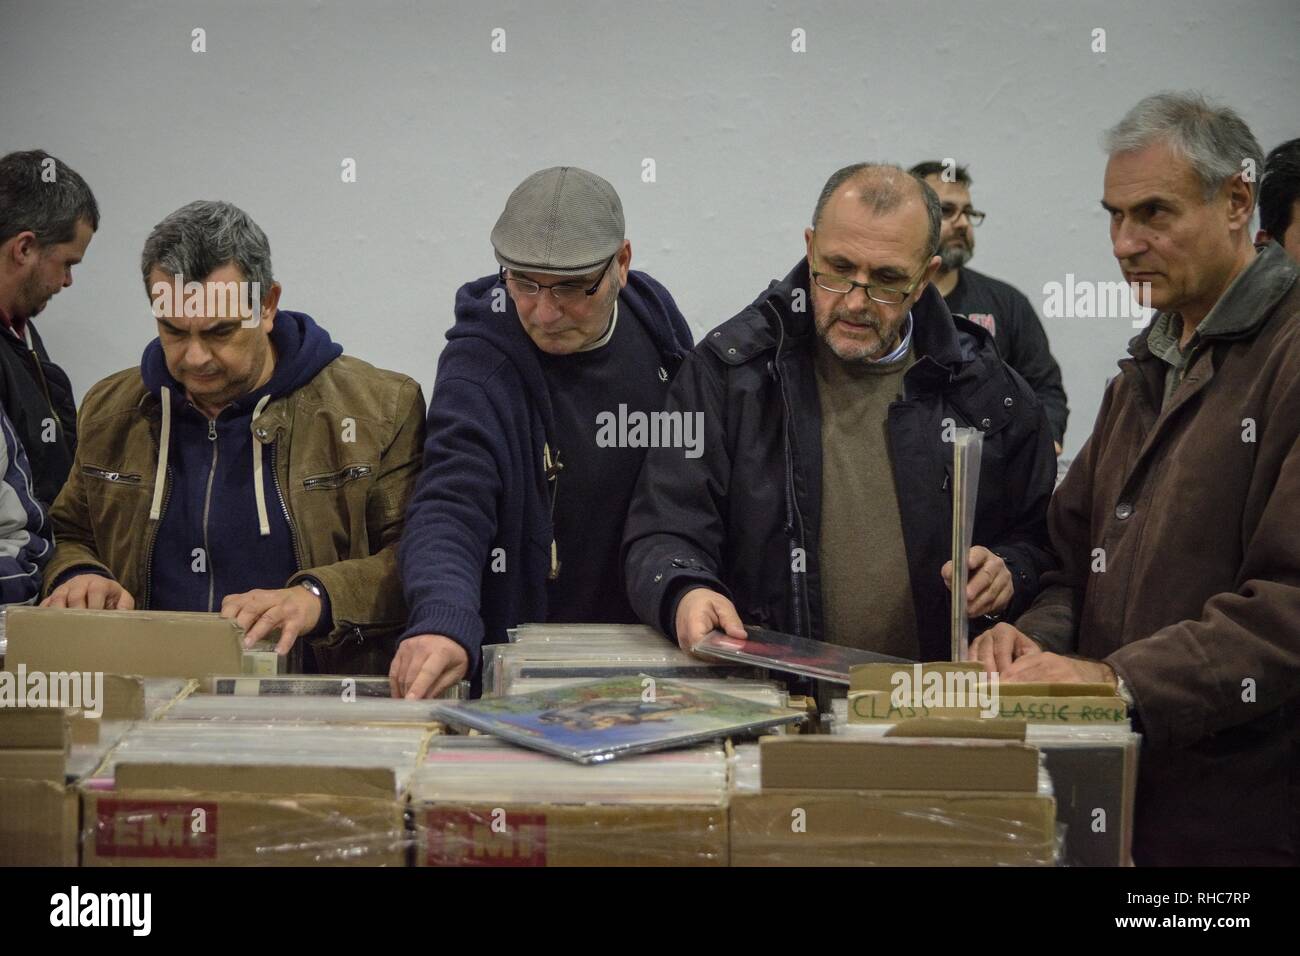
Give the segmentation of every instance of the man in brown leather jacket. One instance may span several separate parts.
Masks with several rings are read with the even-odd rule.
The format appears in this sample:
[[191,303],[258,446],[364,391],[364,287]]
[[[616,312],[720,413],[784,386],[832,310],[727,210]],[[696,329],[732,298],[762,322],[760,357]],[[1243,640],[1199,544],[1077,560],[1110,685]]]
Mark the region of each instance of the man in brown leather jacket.
[[227,203],[193,202],[156,225],[145,245],[141,266],[160,334],[146,349],[140,367],[113,374],[90,389],[78,413],[82,436],[70,478],[50,512],[58,545],[46,573],[44,606],[217,611],[246,628],[248,645],[279,628],[279,651],[286,654],[299,636],[310,636],[315,655],[304,655],[304,669],[386,674],[395,638],[405,624],[406,610],[396,570],[396,551],[408,494],[419,470],[425,418],[422,393],[416,381],[348,356],[310,316],[277,308],[282,287],[273,279],[267,237],[246,213]]
[[1103,205],[1110,215],[1112,248],[1127,281],[1146,285],[1157,317],[1133,342],[1105,394],[1094,430],[1051,502],[1048,525],[1060,568],[1043,576],[1043,589],[1029,611],[977,639],[971,653],[1013,681],[1110,681],[1128,701],[1144,742],[1139,768],[1133,855],[1139,865],[1295,864],[1300,858],[1300,415],[1300,274],[1277,242],[1254,248],[1249,231],[1263,151],[1240,116],[1192,94],[1162,94],[1142,100],[1108,135]]

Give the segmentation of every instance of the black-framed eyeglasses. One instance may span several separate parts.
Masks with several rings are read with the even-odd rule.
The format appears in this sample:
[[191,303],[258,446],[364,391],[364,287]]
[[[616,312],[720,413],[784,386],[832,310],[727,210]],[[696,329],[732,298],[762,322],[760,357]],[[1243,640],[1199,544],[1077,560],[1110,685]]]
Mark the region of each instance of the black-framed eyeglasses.
[[845,295],[850,294],[854,288],[862,288],[870,300],[883,304],[896,305],[902,303],[916,288],[929,263],[929,256],[918,272],[909,279],[906,289],[899,289],[861,282],[839,274],[822,272],[811,268],[810,273],[815,283],[821,288],[829,292]]
[[528,296],[537,296],[545,289],[549,289],[553,297],[558,301],[574,302],[584,298],[593,296],[599,289],[610,266],[617,256],[616,252],[605,264],[593,284],[588,288],[572,282],[566,282],[549,285],[544,285],[532,280],[509,275],[508,270],[502,267],[499,272],[499,279],[517,293]]
[[984,212],[975,210],[969,205],[963,207],[955,203],[943,202],[940,207],[943,220],[955,221],[960,215],[964,213],[972,226],[976,227],[982,224],[986,216]]

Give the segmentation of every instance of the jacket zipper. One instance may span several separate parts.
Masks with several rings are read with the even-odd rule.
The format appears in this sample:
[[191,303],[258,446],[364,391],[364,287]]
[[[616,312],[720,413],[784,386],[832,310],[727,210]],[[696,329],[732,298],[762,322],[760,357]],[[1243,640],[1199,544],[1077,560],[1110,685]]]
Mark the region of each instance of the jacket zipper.
[[554,509],[558,493],[558,477],[564,466],[560,461],[560,453],[558,448],[553,456],[549,444],[544,441],[543,450],[543,457],[544,473],[547,484],[551,485],[549,515],[552,533],[550,545],[550,566],[547,579],[553,581],[558,579],[560,572],[560,563],[558,557],[558,547],[554,532]]
[[212,488],[218,461],[219,452],[218,437],[215,419],[209,419],[208,437],[212,448],[212,456],[205,494],[203,513],[203,550],[209,585],[208,612],[214,611],[215,585],[213,564],[209,544],[209,520]]
[[[278,432],[271,444],[272,456],[272,474],[274,490],[289,529],[295,560],[295,573],[305,567],[301,551],[296,527],[288,508],[278,475],[278,453],[279,441]],[[289,658],[301,666],[307,652],[304,640],[296,640],[291,655],[298,656]],[[258,454],[263,453],[259,443]],[[259,442],[255,434],[253,441]]]
[[[800,579],[800,572],[794,570],[793,552],[795,548],[803,548],[805,544],[803,531],[804,523],[794,496],[793,481],[793,453],[790,440],[792,413],[783,375],[780,368],[781,357],[784,345],[785,331],[779,312],[768,301],[768,306],[776,317],[780,336],[772,368],[777,380],[783,404],[783,440],[785,463],[785,497],[787,521],[790,526],[788,541],[790,552],[790,580],[792,589],[795,630],[796,634],[810,638],[811,613],[806,590]],[[804,624],[806,615],[809,627],[806,633]],[[803,565],[807,568],[807,554]]]
[[[282,491],[278,475],[278,437],[271,442],[272,456],[272,468],[273,484],[284,516],[290,531],[296,565],[295,571],[301,571],[304,566],[296,527],[287,507],[286,501]],[[259,455],[261,450],[259,446]]]
[[104,469],[89,465],[82,465],[82,472],[105,481],[117,483],[138,484],[142,483],[142,475],[134,473],[123,473]]
[[63,427],[53,403],[39,355],[29,342],[24,342],[27,346],[27,350],[32,359],[36,372],[41,384],[42,390],[56,428],[59,433],[63,433]]
[[338,487],[347,482],[370,474],[372,470],[370,465],[353,465],[338,473],[334,474],[309,477],[303,480],[304,489],[327,488],[333,488]]

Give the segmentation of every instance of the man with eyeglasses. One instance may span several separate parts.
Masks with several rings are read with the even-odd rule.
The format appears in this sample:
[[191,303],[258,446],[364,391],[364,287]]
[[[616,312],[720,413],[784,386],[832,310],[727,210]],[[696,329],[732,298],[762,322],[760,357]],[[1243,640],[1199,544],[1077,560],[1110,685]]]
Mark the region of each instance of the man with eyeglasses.
[[924,179],[938,195],[942,217],[939,251],[940,266],[933,281],[953,315],[962,315],[991,331],[1003,359],[1029,383],[1044,405],[1052,431],[1056,454],[1061,454],[1069,411],[1060,368],[1053,356],[1040,319],[1028,299],[1012,285],[967,267],[975,251],[974,229],[983,223],[986,214],[971,207],[971,178],[967,167],[927,160],[912,167],[911,173]]
[[639,615],[690,651],[713,628],[744,639],[742,621],[833,643],[912,659],[943,660],[949,656],[953,427],[970,425],[984,432],[984,452],[967,594],[973,634],[1029,606],[1047,563],[1045,512],[1056,474],[1050,432],[1038,398],[1000,359],[987,330],[950,314],[931,282],[938,269],[939,205],[932,188],[895,165],[856,164],[837,171],[823,189],[805,237],[806,257],[739,314],[711,332],[687,359],[669,392],[668,409],[704,415],[703,455],[693,460],[660,448],[649,451],[628,519],[624,551],[630,598]]
[[462,286],[456,297],[456,319],[441,355],[429,413],[423,471],[409,505],[399,560],[411,618],[390,673],[394,696],[431,697],[467,674],[477,676],[482,644],[504,642],[507,628],[526,622],[636,622],[623,587],[619,550],[624,519],[650,436],[641,431],[607,427],[611,419],[626,422],[662,411],[669,383],[692,344],[691,332],[668,291],[650,276],[630,269],[632,253],[619,197],[607,180],[577,167],[554,167],[530,175],[510,196],[491,236],[500,271]]

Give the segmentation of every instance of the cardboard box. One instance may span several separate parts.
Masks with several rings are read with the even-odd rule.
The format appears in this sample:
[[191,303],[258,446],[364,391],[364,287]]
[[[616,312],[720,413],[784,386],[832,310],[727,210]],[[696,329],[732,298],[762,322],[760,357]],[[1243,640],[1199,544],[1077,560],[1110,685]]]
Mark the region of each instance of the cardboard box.
[[329,866],[336,865],[405,866],[410,842],[392,771],[374,768],[149,764],[120,764],[114,789],[83,791],[82,863],[86,866],[179,866],[212,865]]
[[75,789],[64,786],[63,781],[0,779],[0,866],[76,866],[78,862],[78,795]]
[[1117,694],[1115,687],[1109,684],[1023,683],[1003,683],[999,685],[1000,717],[1025,720],[1034,723],[1059,723],[1126,726],[1130,723],[1127,705]]
[[727,812],[725,806],[531,805],[490,806],[486,805],[419,804],[413,807],[417,866],[506,866],[510,867],[581,866],[726,866],[728,862]]
[[[943,679],[946,685],[966,689],[966,697],[959,702],[970,704],[971,679],[988,681],[980,664],[939,662],[919,665],[870,664],[856,666],[852,669],[848,719],[854,723],[888,723],[916,717],[934,716],[1000,718],[1040,723],[1067,723],[1121,725],[1128,724],[1127,706],[1110,684],[1019,683],[999,682],[985,686],[990,704],[997,703],[997,714],[987,713],[981,706],[956,706],[958,699],[940,699],[928,693],[930,674]],[[892,698],[899,687],[914,690],[901,705]]]
[[809,789],[1034,792],[1038,789],[1039,752],[1017,740],[973,738],[867,738],[823,735],[817,736],[767,737],[760,742],[762,789]]
[[940,866],[1053,865],[1056,844],[1054,802],[1051,797],[1030,793],[936,793],[824,790],[793,790],[733,795],[730,806],[731,866]]
[[0,749],[0,779],[44,780],[62,786],[65,780],[68,752],[66,748],[54,749],[32,748]]
[[77,712],[70,708],[51,707],[23,708],[0,707],[0,751],[16,748],[56,749],[66,753],[71,745],[71,720]]
[[0,707],[0,865],[77,865],[77,795],[65,786],[68,762],[72,741],[72,721],[82,719],[78,710],[56,707],[24,708]]
[[18,606],[7,609],[7,669],[14,672],[21,663],[28,672],[56,673],[61,672],[132,674],[147,677],[177,677],[195,679],[214,673],[241,673],[243,657],[241,631],[232,621],[207,613],[152,611],[93,611]]

